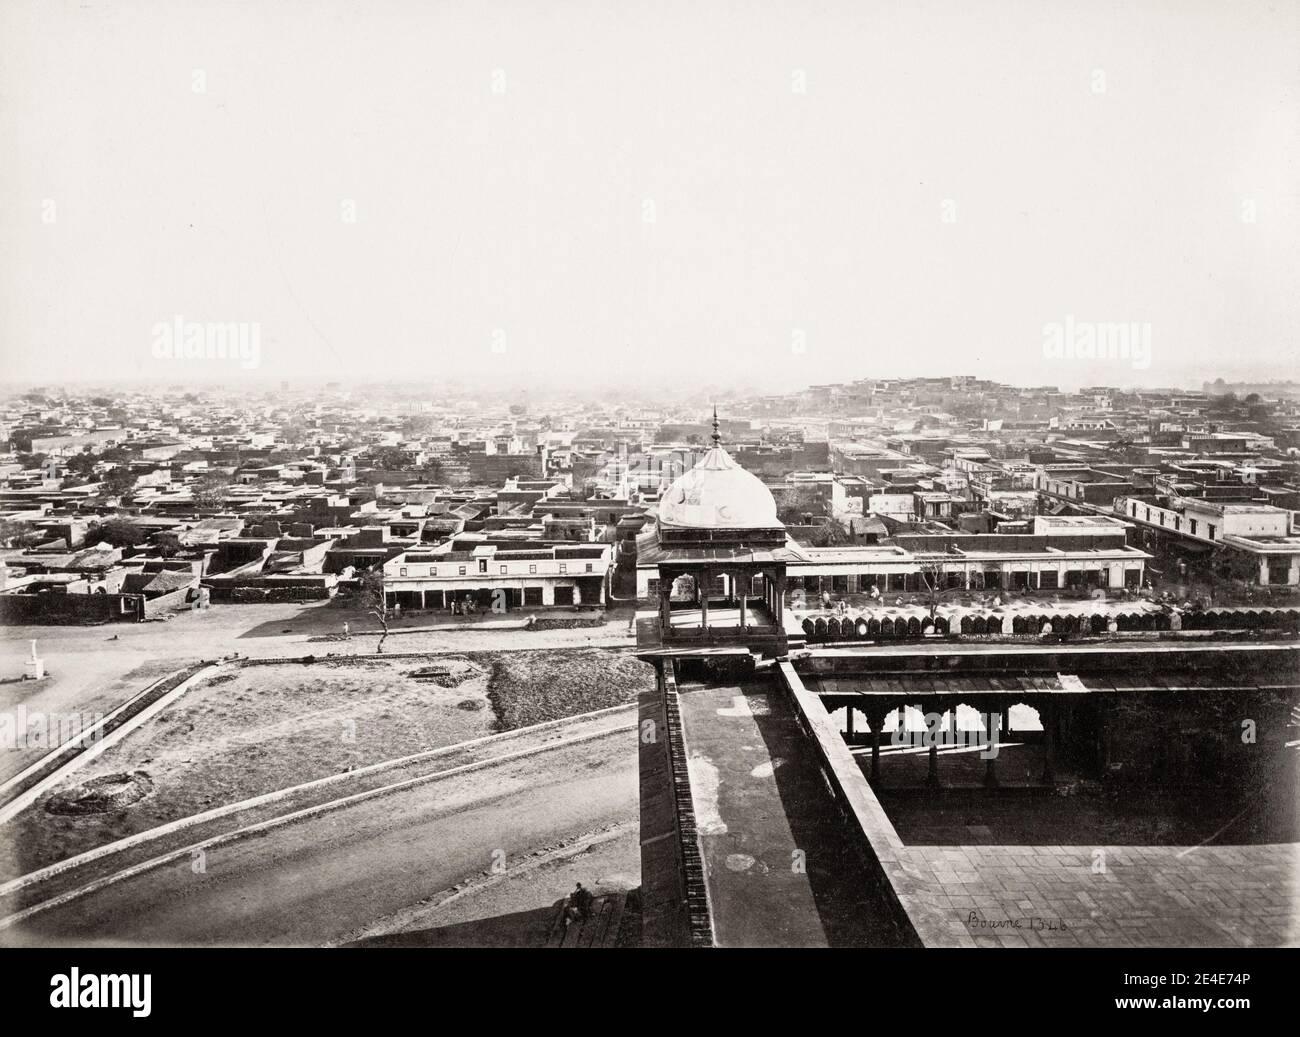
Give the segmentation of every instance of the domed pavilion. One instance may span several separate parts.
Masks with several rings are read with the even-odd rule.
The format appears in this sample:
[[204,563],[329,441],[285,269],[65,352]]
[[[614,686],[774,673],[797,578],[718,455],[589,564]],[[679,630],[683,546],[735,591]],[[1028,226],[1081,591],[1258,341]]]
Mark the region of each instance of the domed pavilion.
[[728,642],[774,638],[783,645],[782,603],[786,585],[786,563],[781,555],[787,543],[787,531],[778,518],[774,496],[761,480],[740,466],[722,447],[715,408],[711,449],[663,494],[658,509],[655,555],[661,637],[664,642]]

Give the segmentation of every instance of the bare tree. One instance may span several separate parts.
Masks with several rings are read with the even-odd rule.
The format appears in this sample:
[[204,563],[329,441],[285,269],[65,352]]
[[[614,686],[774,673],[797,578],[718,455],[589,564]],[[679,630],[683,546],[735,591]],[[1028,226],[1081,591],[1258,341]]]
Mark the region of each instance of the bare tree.
[[359,600],[362,610],[377,619],[381,626],[382,632],[376,651],[382,654],[384,641],[389,634],[387,605],[383,569],[381,564],[369,570],[360,578],[360,589]]
[[938,559],[922,559],[919,564],[918,575],[921,589],[926,593],[930,619],[934,620],[940,601],[940,595],[945,586],[946,580],[946,575],[943,562]]
[[212,473],[203,476],[197,480],[193,487],[192,492],[194,503],[200,507],[207,508],[215,508],[220,506],[224,501],[226,489],[231,485],[231,480],[221,473]]

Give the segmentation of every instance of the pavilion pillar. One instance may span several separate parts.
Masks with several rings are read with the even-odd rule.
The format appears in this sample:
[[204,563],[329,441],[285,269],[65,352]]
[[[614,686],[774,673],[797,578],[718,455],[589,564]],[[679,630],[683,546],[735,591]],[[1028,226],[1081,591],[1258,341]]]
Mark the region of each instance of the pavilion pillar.
[[659,606],[661,627],[665,635],[669,633],[671,626],[670,599],[671,589],[671,579],[661,577],[659,591]]
[[846,709],[846,741],[851,745],[854,737],[854,725],[855,723],[853,706],[851,702]]
[[1100,778],[1104,779],[1109,771],[1110,751],[1109,711],[1107,702],[1103,701],[1097,705],[1098,717],[1096,744],[1096,756],[1099,774]]
[[880,749],[881,735],[886,713],[882,710],[875,710],[868,717],[871,733],[871,764],[870,781],[873,786],[878,785],[880,777]]
[[941,737],[941,731],[936,728],[941,727],[941,722],[936,723],[935,729],[931,729],[927,723],[926,738],[928,745],[928,763],[926,785],[935,788],[940,786],[938,771],[938,743]]
[[697,589],[701,610],[701,625],[703,630],[707,632],[709,625],[709,610],[708,591],[711,575],[708,570],[703,570],[697,577]]
[[1040,710],[1043,732],[1044,763],[1041,781],[1046,784],[1055,784],[1054,764],[1055,752],[1055,735],[1054,730],[1056,718],[1054,706],[1048,698],[1043,698]]
[[987,759],[984,780],[984,785],[989,788],[995,788],[999,785],[996,771],[996,758],[994,746],[994,740],[996,736],[996,727],[1000,714],[990,706],[986,706],[982,711],[985,725]]
[[747,589],[745,585],[744,579],[738,578],[739,621],[739,625],[742,630],[746,627],[746,611]]

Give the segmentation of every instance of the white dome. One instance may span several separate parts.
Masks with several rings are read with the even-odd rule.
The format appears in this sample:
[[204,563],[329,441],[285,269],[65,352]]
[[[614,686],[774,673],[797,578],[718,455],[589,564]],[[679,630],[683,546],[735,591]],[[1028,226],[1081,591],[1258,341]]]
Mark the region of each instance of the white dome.
[[761,480],[741,467],[719,446],[714,446],[696,466],[675,481],[661,499],[658,512],[661,525],[672,528],[721,529],[769,529],[781,527],[773,495]]

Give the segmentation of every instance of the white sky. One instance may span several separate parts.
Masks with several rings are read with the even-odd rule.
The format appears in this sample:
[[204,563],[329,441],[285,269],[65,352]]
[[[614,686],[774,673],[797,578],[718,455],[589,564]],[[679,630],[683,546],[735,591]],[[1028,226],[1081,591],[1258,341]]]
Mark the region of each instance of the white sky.
[[[879,375],[970,373],[1028,384],[1174,384],[1217,375],[1285,378],[1295,373],[1300,290],[1300,2],[1213,2],[618,2],[137,2],[4,0],[0,15],[0,343],[5,381],[98,378],[423,377],[477,372],[524,382],[671,378],[777,386]],[[178,313],[190,320],[260,323],[262,366],[249,372],[226,360],[156,360],[150,329]],[[1043,325],[1073,319],[1151,323],[1151,367],[1045,358]]]

